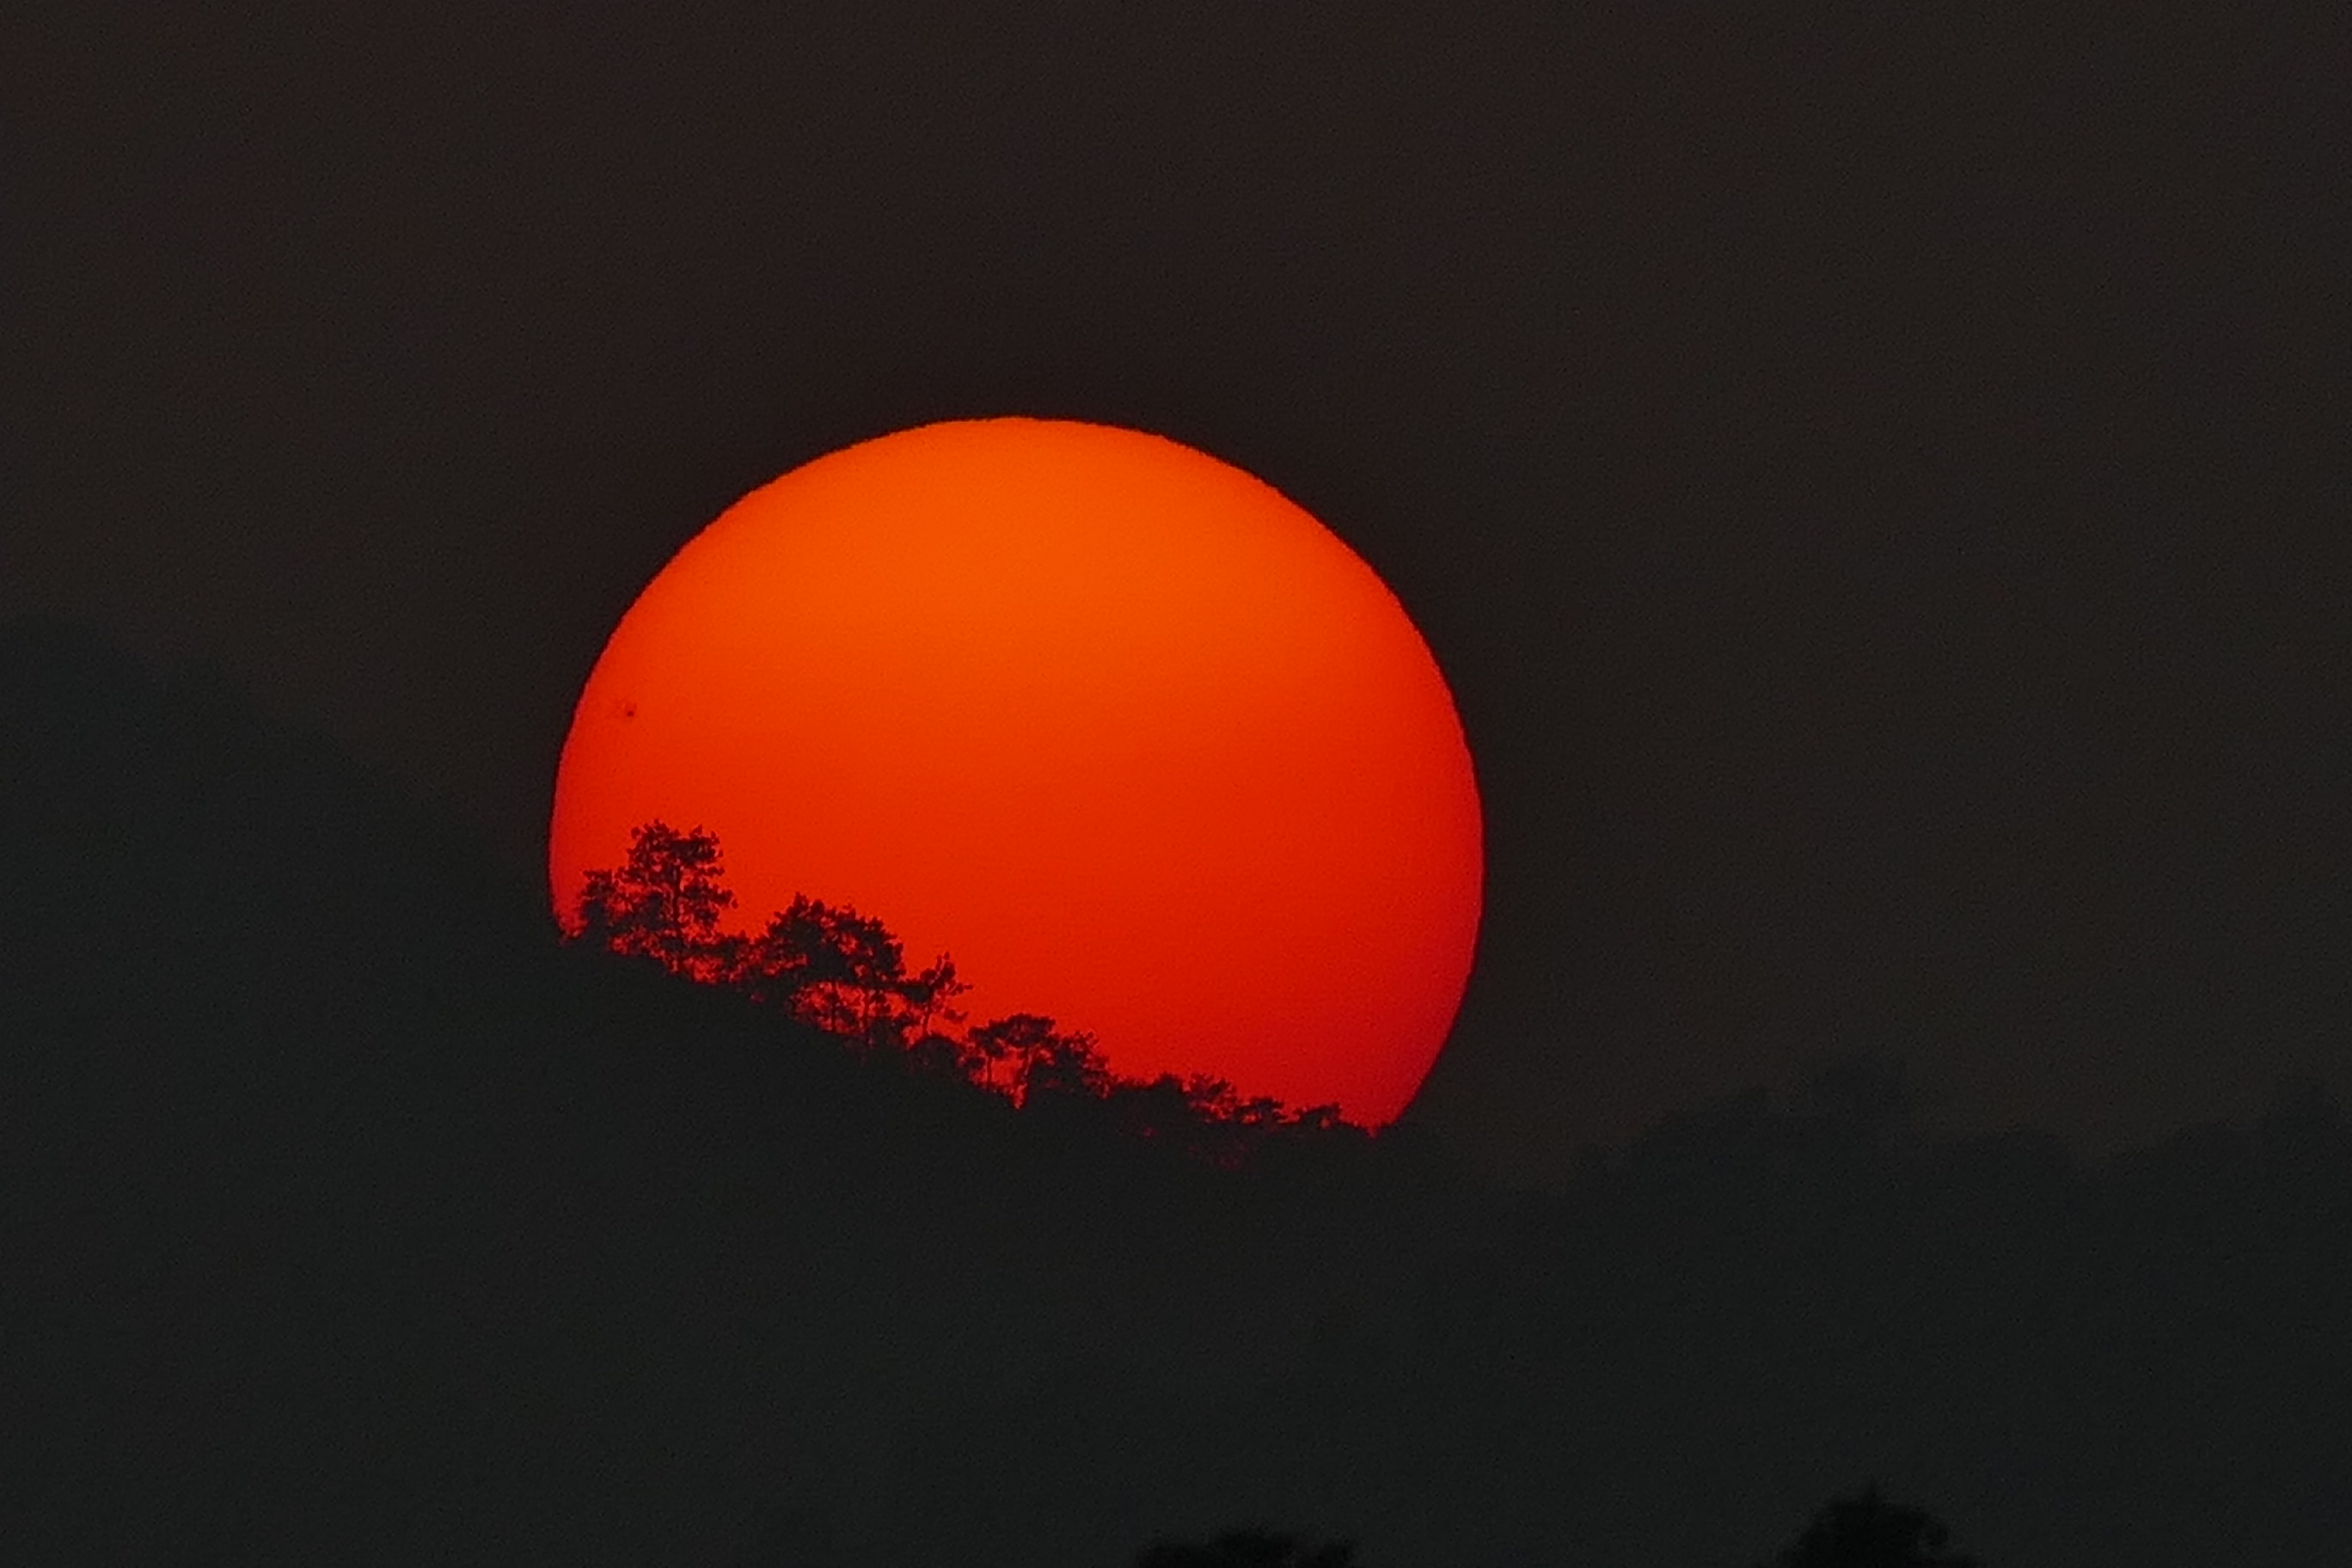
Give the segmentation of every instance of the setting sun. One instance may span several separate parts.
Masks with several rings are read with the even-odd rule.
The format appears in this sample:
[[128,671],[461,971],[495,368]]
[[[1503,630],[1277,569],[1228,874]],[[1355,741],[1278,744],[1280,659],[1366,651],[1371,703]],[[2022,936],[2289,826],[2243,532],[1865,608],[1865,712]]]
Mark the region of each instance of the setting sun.
[[935,425],[879,437],[812,461],[745,497],[688,543],[632,605],[586,681],[561,760],[550,842],[551,892],[569,923],[588,868],[620,862],[635,826],[657,818],[717,835],[741,924],[753,927],[800,892],[878,916],[903,938],[910,963],[949,952],[973,987],[964,1004],[973,1019],[1026,1010],[1094,1034],[1111,1068],[1129,1077],[1206,1074],[1295,1105],[1333,1102],[1360,1123],[1393,1121],[1420,1087],[1450,1028],[1471,964],[1482,896],[1481,816],[1470,758],[1444,679],[1395,597],[1335,534],[1263,481],[1186,447],[1134,430],[1004,417]]

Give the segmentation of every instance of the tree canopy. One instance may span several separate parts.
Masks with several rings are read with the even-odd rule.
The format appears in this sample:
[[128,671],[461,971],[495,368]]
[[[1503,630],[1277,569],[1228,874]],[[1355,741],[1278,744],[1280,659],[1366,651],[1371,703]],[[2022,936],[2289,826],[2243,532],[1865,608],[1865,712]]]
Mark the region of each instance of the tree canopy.
[[723,858],[717,837],[698,826],[682,833],[657,818],[635,829],[628,857],[619,868],[589,870],[580,900],[577,934],[624,954],[654,958],[674,970],[701,978],[717,978],[725,970],[720,921],[736,900],[723,884]]
[[956,1003],[970,989],[948,953],[910,973],[901,941],[877,917],[798,893],[753,932],[727,929],[738,901],[725,885],[723,855],[716,835],[699,826],[681,831],[657,819],[637,826],[623,865],[587,872],[570,940],[630,957],[652,960],[688,979],[733,989],[753,1002],[836,1037],[863,1057],[895,1058],[926,1076],[960,1079],[1028,1109],[1093,1114],[1132,1135],[1231,1169],[1285,1141],[1306,1139],[1334,1144],[1364,1137],[1330,1105],[1294,1110],[1268,1097],[1243,1097],[1229,1082],[1208,1077],[1128,1079],[1112,1071],[1094,1036],[1039,1013],[1018,1012],[970,1025]]
[[1978,1568],[1976,1559],[1948,1549],[1949,1529],[1923,1509],[1887,1501],[1874,1482],[1851,1497],[1833,1500],[1816,1511],[1801,1534],[1772,1561],[1771,1568]]

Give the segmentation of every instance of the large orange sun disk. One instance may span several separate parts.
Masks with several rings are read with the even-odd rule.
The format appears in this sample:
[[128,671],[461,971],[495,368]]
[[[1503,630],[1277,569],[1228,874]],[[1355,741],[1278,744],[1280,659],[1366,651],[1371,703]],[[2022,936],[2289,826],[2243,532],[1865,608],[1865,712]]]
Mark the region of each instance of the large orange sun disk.
[[586,870],[623,861],[633,826],[655,818],[718,834],[746,929],[803,893],[879,917],[904,939],[910,966],[949,952],[974,988],[963,1000],[972,1020],[1028,1010],[1094,1034],[1112,1069],[1133,1078],[1207,1073],[1296,1105],[1335,1103],[1360,1123],[1391,1121],[1417,1090],[1449,1032],[1471,965],[1482,894],[1481,824],[1471,762],[1448,689],[1425,644],[1376,574],[1317,520],[1254,477],[1166,438],[1083,423],[1006,418],[938,424],[871,440],[810,462],[743,498],[688,543],[625,614],[586,682],[561,758],[550,842],[551,889],[559,918],[571,921]]

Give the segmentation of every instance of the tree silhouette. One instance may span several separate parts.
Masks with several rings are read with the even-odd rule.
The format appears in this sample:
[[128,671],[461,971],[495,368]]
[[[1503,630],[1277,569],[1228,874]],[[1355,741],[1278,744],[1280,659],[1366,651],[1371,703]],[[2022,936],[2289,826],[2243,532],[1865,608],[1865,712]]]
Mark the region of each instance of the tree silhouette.
[[629,854],[620,868],[589,870],[584,880],[574,936],[623,953],[655,958],[675,971],[703,979],[721,979],[732,964],[718,922],[736,900],[723,884],[723,863],[717,836],[698,826],[682,833],[656,818],[634,829]]
[[1227,1080],[1207,1077],[1129,1080],[1113,1072],[1090,1033],[1061,1029],[1049,1016],[1017,1012],[965,1031],[956,1000],[970,989],[947,954],[910,975],[900,941],[877,918],[798,893],[751,938],[720,931],[719,920],[737,902],[725,885],[718,837],[699,826],[683,833],[656,819],[636,827],[624,865],[587,871],[571,938],[625,954],[652,958],[691,980],[730,985],[759,1003],[851,1043],[866,1055],[892,1054],[920,1077],[962,1080],[1010,1098],[1022,1107],[1091,1108],[1135,1135],[1232,1171],[1279,1147],[1332,1151],[1361,1142],[1363,1134],[1329,1105],[1294,1111],[1272,1097],[1244,1098]]
[[1979,1568],[1974,1558],[1948,1550],[1948,1529],[1924,1510],[1885,1500],[1874,1481],[1853,1497],[1835,1500],[1817,1510],[1801,1536],[1773,1560],[1772,1568]]
[[1039,1094],[1098,1099],[1109,1093],[1115,1080],[1089,1033],[1060,1031],[1051,1017],[1024,1012],[995,1019],[971,1031],[969,1045],[973,1059],[984,1065],[988,1081],[993,1082],[995,1062],[1010,1063],[1010,1088],[1017,1102],[1026,1106]]
[[1162,1074],[1151,1080],[1126,1079],[1115,1083],[1108,1097],[1115,1122],[1129,1134],[1142,1141],[1188,1146],[1202,1124],[1199,1111],[1181,1081],[1174,1074]]
[[862,915],[856,910],[796,895],[746,950],[735,979],[754,995],[814,1026],[856,1041],[870,1051],[886,1046],[903,1050],[937,1020],[953,1020],[952,1001],[964,988],[947,957],[912,977],[906,973],[902,945],[879,919]]
[[1197,1075],[1184,1080],[1185,1094],[1196,1114],[1203,1120],[1258,1131],[1282,1126],[1290,1119],[1281,1100],[1268,1096],[1243,1097],[1229,1081],[1218,1077]]
[[1055,1034],[1045,1048],[1032,1057],[1020,1083],[1024,1104],[1043,1094],[1086,1100],[1101,1100],[1116,1081],[1089,1033],[1072,1032]]
[[906,1063],[918,1076],[966,1083],[974,1083],[966,1044],[952,1036],[935,1030],[922,1033],[907,1046]]
[[965,1015],[953,1005],[956,999],[971,988],[960,976],[951,956],[943,953],[928,967],[899,982],[896,994],[910,1050],[925,1048],[961,1074],[963,1070],[963,1050],[946,1027],[962,1023]]
[[1158,1542],[1146,1548],[1137,1556],[1134,1568],[1356,1568],[1354,1542],[1340,1541],[1312,1548],[1292,1536],[1257,1531],[1228,1531],[1209,1542]]

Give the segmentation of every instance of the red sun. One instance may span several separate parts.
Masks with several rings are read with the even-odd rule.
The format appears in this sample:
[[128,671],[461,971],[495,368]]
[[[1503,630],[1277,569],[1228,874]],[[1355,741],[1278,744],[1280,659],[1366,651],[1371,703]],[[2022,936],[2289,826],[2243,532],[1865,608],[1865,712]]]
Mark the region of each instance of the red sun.
[[972,987],[962,1002],[971,1019],[1035,1012],[1094,1035],[1112,1070],[1128,1077],[1213,1075],[1297,1106],[1332,1103],[1365,1125],[1392,1121],[1416,1092],[1450,1029],[1471,964],[1482,895],[1481,818],[1471,761],[1447,687],[1425,643],[1376,574],[1317,520],[1258,479],[1169,439],[1087,423],[1003,418],[932,424],[814,459],[743,498],[688,542],[628,609],[586,682],[561,758],[550,843],[551,891],[568,922],[588,868],[622,863],[635,826],[656,818],[716,833],[747,929],[802,893],[878,917],[903,939],[910,965],[949,952]]

